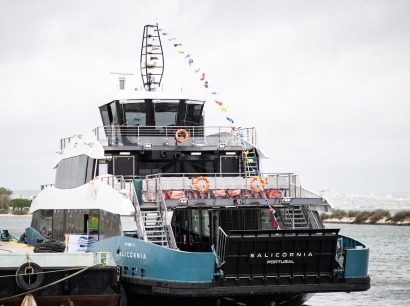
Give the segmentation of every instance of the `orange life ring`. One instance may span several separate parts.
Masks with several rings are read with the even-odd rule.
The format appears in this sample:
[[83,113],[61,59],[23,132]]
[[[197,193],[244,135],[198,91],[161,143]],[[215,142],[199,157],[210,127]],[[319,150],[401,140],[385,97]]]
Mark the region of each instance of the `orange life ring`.
[[[184,129],[178,129],[175,134],[175,138],[177,142],[182,143],[186,142],[189,138],[189,136],[190,136],[188,131]],[[183,135],[180,135],[181,134]]]
[[[252,177],[252,179],[250,181],[250,187],[253,192],[260,192],[264,190],[265,184],[266,183],[265,179],[261,177],[255,176],[256,177]],[[259,182],[259,184],[256,183]]]
[[[195,187],[197,191],[202,192],[207,192],[210,186],[210,183],[208,178],[204,177],[200,177],[195,180],[194,188]],[[206,184],[202,187],[198,184],[202,181],[206,182],[204,183]]]

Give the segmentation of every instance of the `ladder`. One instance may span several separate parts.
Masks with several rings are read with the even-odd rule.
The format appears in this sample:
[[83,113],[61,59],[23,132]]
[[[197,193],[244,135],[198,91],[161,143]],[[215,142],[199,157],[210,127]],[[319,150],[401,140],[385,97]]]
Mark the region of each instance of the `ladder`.
[[242,150],[242,157],[244,168],[245,175],[248,177],[255,176],[259,176],[260,174],[258,159],[255,148],[253,146],[252,149],[248,150]]
[[301,207],[299,206],[294,206],[291,208],[283,208],[281,212],[284,216],[284,222],[286,229],[308,229],[310,228],[308,223],[305,217],[305,215]]
[[142,214],[144,222],[145,229],[147,236],[147,240],[155,244],[168,247],[168,242],[167,235],[164,229],[164,222],[162,217],[161,212],[157,206],[156,208],[152,209],[146,209],[142,210]]

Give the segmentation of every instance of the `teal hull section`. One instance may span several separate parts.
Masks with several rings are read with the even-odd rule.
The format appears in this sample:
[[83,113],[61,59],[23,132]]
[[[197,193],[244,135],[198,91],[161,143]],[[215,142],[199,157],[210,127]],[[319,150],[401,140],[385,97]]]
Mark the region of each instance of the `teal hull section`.
[[164,281],[189,282],[211,282],[214,276],[215,270],[215,256],[213,252],[195,253],[185,252],[164,247],[127,236],[118,236],[116,237],[108,238],[89,245],[87,252],[99,252],[103,251],[112,253],[114,259],[117,265],[121,266],[123,270],[121,274],[150,279],[154,279]]
[[344,272],[341,276],[346,279],[353,278],[363,278],[368,276],[369,252],[369,248],[362,243],[356,240],[349,237],[340,235],[339,237],[341,237],[343,242],[343,248],[345,251],[344,268]]

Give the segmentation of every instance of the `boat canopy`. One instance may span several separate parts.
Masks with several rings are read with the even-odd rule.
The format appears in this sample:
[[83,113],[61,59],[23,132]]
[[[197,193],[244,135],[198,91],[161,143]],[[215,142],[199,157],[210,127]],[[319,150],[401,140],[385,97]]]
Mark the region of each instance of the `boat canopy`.
[[91,182],[76,188],[68,189],[59,189],[53,186],[46,187],[36,196],[31,205],[30,210],[30,214],[37,210],[70,209],[101,209],[115,214],[126,215],[132,215],[135,211],[133,204],[127,197],[100,180],[95,178]]

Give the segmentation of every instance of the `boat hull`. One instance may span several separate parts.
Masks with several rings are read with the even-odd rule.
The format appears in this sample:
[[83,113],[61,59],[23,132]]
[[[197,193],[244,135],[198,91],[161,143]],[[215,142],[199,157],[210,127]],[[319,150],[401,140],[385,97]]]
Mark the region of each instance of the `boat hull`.
[[[90,250],[94,252],[101,251],[112,253],[115,261],[121,268],[121,283],[128,295],[131,295],[139,301],[157,299],[191,300],[203,301],[207,299],[235,299],[247,304],[255,303],[260,306],[264,303],[292,303],[288,305],[302,305],[313,293],[365,291],[370,288],[370,279],[367,275],[367,271],[353,270],[348,273],[351,277],[340,276],[336,269],[336,245],[340,238],[338,230],[328,229],[312,230],[252,231],[231,231],[225,242],[224,256],[225,260],[220,265],[215,252],[186,252],[159,246],[152,243],[125,236],[106,239],[90,245]],[[367,255],[369,250],[363,248],[356,249],[352,248],[348,250]],[[361,258],[354,261],[356,266],[367,265]],[[346,256],[345,263],[349,266],[350,256]]]
[[[110,266],[105,267],[104,266],[91,268],[81,273],[71,277],[70,276],[82,269],[81,268],[67,269],[67,267],[53,267],[52,269],[42,268],[41,272],[45,276],[39,283],[34,276],[31,281],[26,277],[17,280],[16,272],[18,268],[0,268],[0,305],[22,305],[23,300],[27,294],[31,293],[37,305],[73,305],[72,303],[77,306],[82,305],[88,306],[101,305],[118,305],[121,294],[120,286],[116,272],[116,267]],[[60,282],[64,277],[66,280]],[[32,284],[37,284],[34,288]]]

